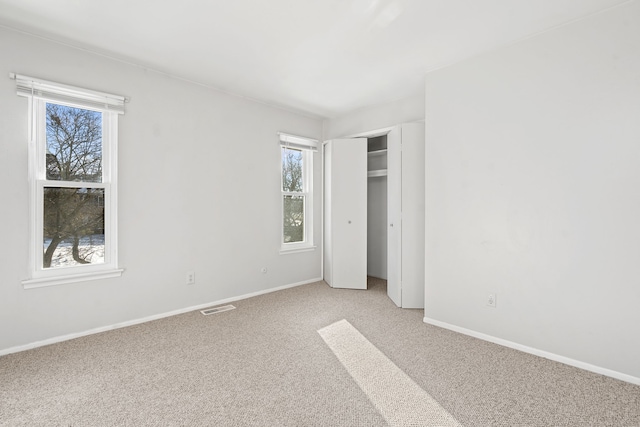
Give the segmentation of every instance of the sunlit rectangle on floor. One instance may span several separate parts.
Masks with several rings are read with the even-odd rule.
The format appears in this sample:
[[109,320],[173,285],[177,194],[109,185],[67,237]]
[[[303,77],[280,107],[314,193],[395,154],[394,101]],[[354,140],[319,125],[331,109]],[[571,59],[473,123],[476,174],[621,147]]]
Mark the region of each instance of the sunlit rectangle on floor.
[[346,320],[342,320],[317,331],[352,377],[382,415],[392,427],[399,426],[438,426],[447,427],[460,425],[445,409],[370,342]]

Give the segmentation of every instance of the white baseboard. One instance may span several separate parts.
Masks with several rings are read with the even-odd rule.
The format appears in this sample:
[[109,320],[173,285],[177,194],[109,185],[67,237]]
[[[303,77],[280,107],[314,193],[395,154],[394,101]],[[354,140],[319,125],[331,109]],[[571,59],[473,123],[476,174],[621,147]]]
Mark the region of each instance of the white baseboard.
[[640,378],[601,367],[545,351],[506,340],[482,333],[429,318],[424,317],[423,322],[456,332],[500,345],[534,355],[592,372],[606,376],[637,385],[640,385]]
[[0,356],[15,353],[40,347],[65,341],[81,337],[139,324],[172,316],[228,303],[253,297],[286,289],[321,281],[321,277],[304,281],[259,291],[251,293],[185,308],[124,322],[92,329],[85,331],[51,338],[24,345],[12,347],[0,350]]

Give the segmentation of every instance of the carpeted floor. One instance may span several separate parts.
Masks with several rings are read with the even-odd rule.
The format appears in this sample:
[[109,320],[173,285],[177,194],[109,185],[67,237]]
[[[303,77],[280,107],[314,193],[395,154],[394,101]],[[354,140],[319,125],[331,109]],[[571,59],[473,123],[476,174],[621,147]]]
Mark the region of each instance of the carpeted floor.
[[640,426],[640,387],[441,329],[422,322],[423,311],[399,309],[386,297],[385,282],[371,278],[368,291],[335,290],[320,282],[235,302],[237,309],[205,317],[198,311],[14,354],[0,357],[0,426],[386,426],[387,422],[317,332],[344,319],[463,426]]

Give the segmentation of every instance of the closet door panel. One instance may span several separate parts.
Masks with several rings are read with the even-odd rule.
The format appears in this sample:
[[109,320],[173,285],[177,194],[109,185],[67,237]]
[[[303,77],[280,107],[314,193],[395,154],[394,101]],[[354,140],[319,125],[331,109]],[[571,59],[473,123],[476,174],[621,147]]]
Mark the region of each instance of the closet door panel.
[[323,278],[331,287],[333,282],[332,273],[333,272],[332,265],[332,224],[331,220],[332,200],[331,196],[332,192],[331,181],[331,160],[332,146],[330,143],[323,144],[323,216],[324,220],[323,229]]
[[424,168],[425,158],[425,129],[423,123],[402,124],[402,215],[403,233],[401,241],[402,249],[402,308],[424,308],[425,276],[425,172]]
[[331,286],[338,288],[367,289],[367,150],[366,139],[357,138],[355,139],[340,139],[330,141],[331,147],[330,170],[331,206],[330,218],[331,228]]
[[388,223],[387,246],[387,292],[389,297],[398,307],[402,307],[402,214],[401,210],[402,202],[402,168],[401,145],[402,139],[401,130],[398,126],[391,130],[387,136],[387,219]]

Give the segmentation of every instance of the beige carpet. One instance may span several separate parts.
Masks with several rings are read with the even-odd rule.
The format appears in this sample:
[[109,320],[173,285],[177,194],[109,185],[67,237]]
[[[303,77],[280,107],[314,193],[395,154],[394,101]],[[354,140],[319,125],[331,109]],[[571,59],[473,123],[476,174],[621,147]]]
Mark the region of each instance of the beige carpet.
[[0,426],[387,426],[387,421],[317,332],[344,319],[462,426],[640,426],[640,387],[424,324],[421,310],[398,310],[386,296],[383,282],[371,279],[369,291],[333,290],[322,282],[235,302],[237,309],[205,317],[198,311],[61,343],[0,358]]
[[317,331],[367,397],[391,427],[422,426],[461,427],[454,418],[427,393],[372,344],[349,323],[344,319]]

